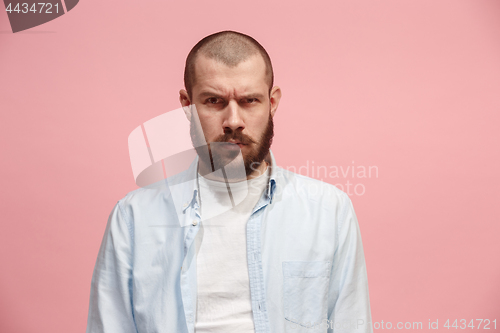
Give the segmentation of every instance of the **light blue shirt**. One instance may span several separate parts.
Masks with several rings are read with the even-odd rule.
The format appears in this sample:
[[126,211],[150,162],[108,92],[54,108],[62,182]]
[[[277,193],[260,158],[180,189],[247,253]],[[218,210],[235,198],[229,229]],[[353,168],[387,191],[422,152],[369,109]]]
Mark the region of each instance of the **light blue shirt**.
[[[247,241],[246,245],[253,319],[256,333],[372,332],[366,267],[358,222],[350,198],[335,186],[279,168],[271,151],[269,157],[271,172],[268,185],[247,222]],[[196,180],[198,157],[187,170],[169,178],[167,187],[165,182],[130,192],[116,204],[110,215],[99,251],[92,278],[87,328],[87,333],[132,333],[193,333],[196,316],[197,281],[194,239],[202,223],[199,212],[198,189]]]

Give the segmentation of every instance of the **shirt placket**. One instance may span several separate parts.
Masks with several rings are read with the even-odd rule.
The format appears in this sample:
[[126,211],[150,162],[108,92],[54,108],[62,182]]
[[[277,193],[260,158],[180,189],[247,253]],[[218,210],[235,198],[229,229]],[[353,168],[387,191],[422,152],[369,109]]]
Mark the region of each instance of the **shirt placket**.
[[[195,254],[192,248],[193,243],[199,230],[201,217],[199,211],[199,206],[197,201],[195,198],[193,204],[186,211],[188,221],[186,221],[185,227],[184,246],[183,250],[184,252],[183,265],[182,265],[180,282],[181,286],[181,293],[187,328],[189,333],[194,333],[194,329],[196,314],[196,279]],[[191,260],[189,264],[187,263]]]
[[266,198],[262,198],[254,210],[247,224],[247,256],[251,297],[255,331],[257,333],[270,333],[270,326],[268,316],[266,298],[266,292],[263,273],[261,246],[261,229],[264,210],[265,206],[270,202],[266,195]]

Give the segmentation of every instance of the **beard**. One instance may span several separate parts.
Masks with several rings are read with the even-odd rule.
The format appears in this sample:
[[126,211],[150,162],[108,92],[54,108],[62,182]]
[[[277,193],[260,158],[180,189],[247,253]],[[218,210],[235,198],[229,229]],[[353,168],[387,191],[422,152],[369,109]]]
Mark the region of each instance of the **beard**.
[[[196,128],[196,121],[191,121],[190,131],[192,142],[201,161],[207,166],[211,167],[212,172],[228,166],[231,162],[237,158],[240,153],[243,155],[243,160],[246,176],[248,176],[257,170],[269,153],[274,133],[274,123],[271,115],[269,114],[268,122],[264,131],[258,141],[255,140],[239,131],[234,131],[230,129],[226,129],[224,134],[220,135],[211,142],[201,140],[201,136],[204,135],[201,129]],[[236,144],[229,143],[230,140],[234,140],[243,144],[247,145],[250,150],[244,154],[240,149],[227,149],[222,146],[227,145],[232,145],[236,146]],[[204,142],[208,143],[205,146]]]

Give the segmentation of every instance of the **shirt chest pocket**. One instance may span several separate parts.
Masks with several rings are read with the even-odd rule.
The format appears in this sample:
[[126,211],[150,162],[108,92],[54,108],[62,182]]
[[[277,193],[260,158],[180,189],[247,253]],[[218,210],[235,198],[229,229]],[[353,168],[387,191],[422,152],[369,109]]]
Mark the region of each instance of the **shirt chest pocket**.
[[331,262],[327,261],[285,261],[283,264],[283,287],[284,315],[287,322],[285,326],[290,327],[296,325],[295,329],[290,331],[296,332],[300,331],[300,327],[310,329],[320,324],[327,319],[327,307],[328,291],[331,268]]

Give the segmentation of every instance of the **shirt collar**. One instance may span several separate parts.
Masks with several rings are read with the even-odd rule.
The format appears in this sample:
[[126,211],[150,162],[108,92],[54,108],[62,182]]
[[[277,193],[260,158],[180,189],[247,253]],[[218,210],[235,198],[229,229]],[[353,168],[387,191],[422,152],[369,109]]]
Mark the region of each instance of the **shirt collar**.
[[269,163],[269,167],[271,168],[270,172],[270,176],[266,194],[269,199],[271,204],[276,190],[276,182],[278,171],[275,160],[274,155],[271,150],[270,150],[268,155],[265,160]]
[[[187,208],[191,206],[199,206],[198,199],[198,193],[199,189],[196,179],[198,171],[198,167],[199,157],[197,156],[186,171],[181,173],[178,177],[173,177],[169,182],[169,187],[177,184],[184,183],[186,191],[177,192],[181,197],[181,202],[182,212],[184,213]],[[270,175],[266,190],[266,195],[271,204],[276,190],[276,181],[278,173],[274,155],[271,150],[265,159],[265,160],[269,165],[270,171]],[[174,195],[174,200],[177,198]]]

